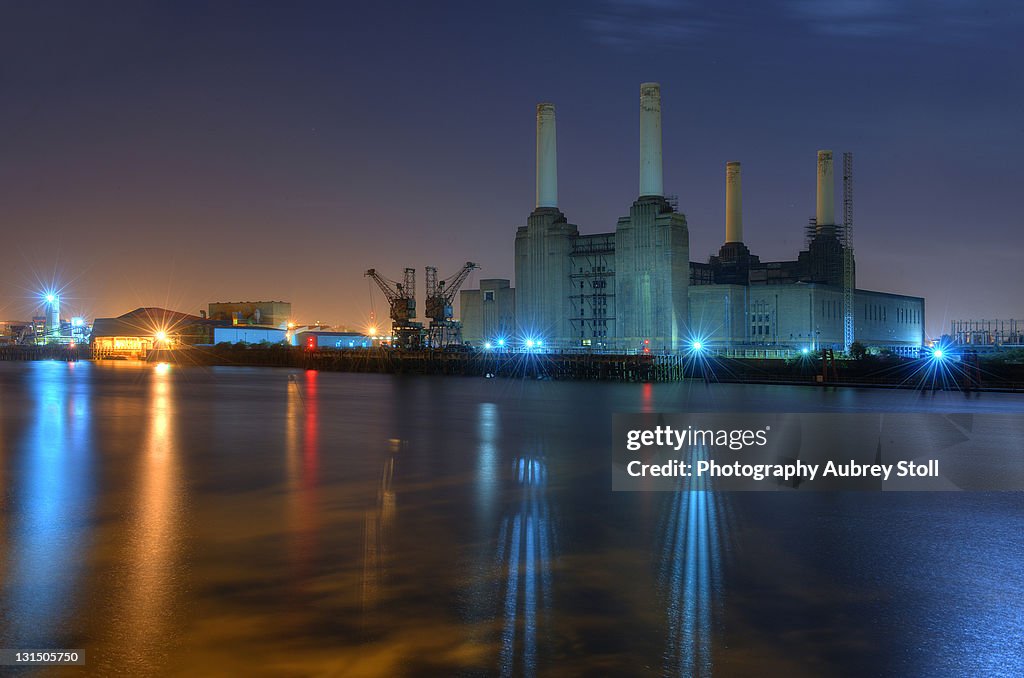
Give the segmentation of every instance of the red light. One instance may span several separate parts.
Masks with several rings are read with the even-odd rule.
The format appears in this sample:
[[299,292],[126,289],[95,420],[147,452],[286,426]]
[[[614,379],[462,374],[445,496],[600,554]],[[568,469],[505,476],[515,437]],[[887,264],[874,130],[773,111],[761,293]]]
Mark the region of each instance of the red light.
[[650,341],[647,339],[644,340],[644,345],[649,345]]

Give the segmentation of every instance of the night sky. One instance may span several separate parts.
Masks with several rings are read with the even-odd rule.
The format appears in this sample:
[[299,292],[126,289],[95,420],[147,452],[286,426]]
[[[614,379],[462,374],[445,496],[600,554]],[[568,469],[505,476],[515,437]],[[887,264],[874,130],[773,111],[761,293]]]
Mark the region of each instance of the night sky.
[[[0,178],[0,319],[26,319],[38,305],[38,289],[52,283],[65,286],[64,314],[116,315],[146,304],[196,312],[212,300],[291,300],[297,320],[364,325],[371,307],[366,268],[375,267],[394,279],[406,265],[419,269],[435,264],[446,277],[469,259],[484,267],[468,284],[485,277],[512,277],[513,236],[533,207],[535,104],[545,100],[557,104],[560,207],[583,233],[610,232],[638,194],[638,84],[657,80],[662,86],[666,194],[676,194],[689,222],[691,259],[704,262],[724,238],[724,162],[743,161],[745,241],[763,259],[794,259],[814,204],[816,149],[855,152],[855,221],[859,287],[926,296],[928,334],[942,334],[951,318],[1024,317],[1024,221],[1021,208],[1024,137],[1024,5],[1016,1],[922,0],[763,1],[675,2],[354,3],[22,2],[0,2]],[[386,317],[385,301],[374,291],[377,314]]]

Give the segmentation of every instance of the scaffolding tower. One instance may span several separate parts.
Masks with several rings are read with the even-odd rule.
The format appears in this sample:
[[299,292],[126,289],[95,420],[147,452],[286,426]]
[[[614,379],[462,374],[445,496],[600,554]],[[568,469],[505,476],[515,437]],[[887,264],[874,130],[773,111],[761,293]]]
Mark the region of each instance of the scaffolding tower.
[[854,307],[855,277],[853,247],[853,179],[852,152],[843,152],[843,225],[842,234],[843,256],[843,322],[844,350],[848,356],[855,339],[855,316]]

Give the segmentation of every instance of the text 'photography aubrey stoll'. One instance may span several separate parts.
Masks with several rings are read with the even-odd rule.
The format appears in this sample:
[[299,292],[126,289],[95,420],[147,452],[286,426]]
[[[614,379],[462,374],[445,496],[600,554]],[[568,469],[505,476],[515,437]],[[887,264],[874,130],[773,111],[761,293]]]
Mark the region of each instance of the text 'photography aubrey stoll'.
[[1024,426],[1019,417],[996,415],[841,413],[811,414],[783,413],[647,413],[613,415],[612,490],[622,491],[742,490],[755,491],[831,490],[894,491],[1024,490],[1024,473],[1015,470],[1010,458]]

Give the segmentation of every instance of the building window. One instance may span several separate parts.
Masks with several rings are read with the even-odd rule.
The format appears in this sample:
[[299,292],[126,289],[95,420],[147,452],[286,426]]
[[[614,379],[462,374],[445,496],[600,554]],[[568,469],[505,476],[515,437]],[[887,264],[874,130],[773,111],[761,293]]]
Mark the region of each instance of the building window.
[[485,291],[484,294],[484,301],[494,301],[494,291]]

